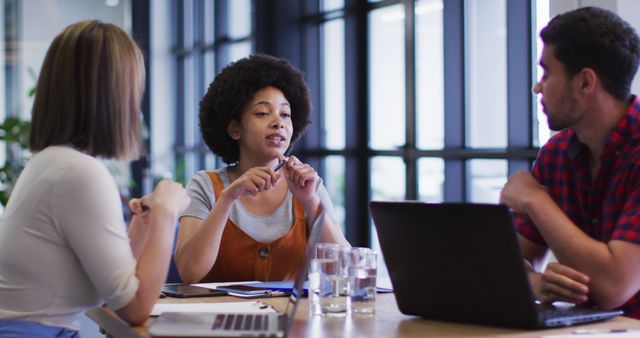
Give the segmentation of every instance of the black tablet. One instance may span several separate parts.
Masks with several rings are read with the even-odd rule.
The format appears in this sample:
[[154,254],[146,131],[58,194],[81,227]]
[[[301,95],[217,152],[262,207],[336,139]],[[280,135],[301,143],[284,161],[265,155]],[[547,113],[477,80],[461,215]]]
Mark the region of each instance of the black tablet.
[[221,286],[217,287],[217,290],[225,291],[231,293],[239,294],[244,295],[268,295],[272,292],[268,289],[248,285],[240,284],[236,284],[232,285]]
[[162,292],[167,296],[180,298],[203,297],[221,296],[227,294],[227,292],[218,290],[210,289],[202,287],[185,284],[168,284],[163,287]]

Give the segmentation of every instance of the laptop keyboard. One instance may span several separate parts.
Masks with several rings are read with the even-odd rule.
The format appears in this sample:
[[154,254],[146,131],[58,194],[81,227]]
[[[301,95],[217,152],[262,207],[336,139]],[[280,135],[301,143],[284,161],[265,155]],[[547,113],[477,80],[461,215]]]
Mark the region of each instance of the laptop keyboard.
[[539,318],[548,326],[557,326],[570,325],[578,323],[589,322],[596,320],[607,318],[613,316],[602,316],[602,313],[591,308],[581,307],[559,307],[545,306],[538,308]]
[[538,308],[540,318],[547,319],[561,317],[568,317],[588,315],[593,314],[594,310],[589,308],[577,307],[560,307],[546,306],[542,306]]
[[214,321],[212,328],[214,330],[241,331],[268,330],[268,316],[259,314],[217,314]]

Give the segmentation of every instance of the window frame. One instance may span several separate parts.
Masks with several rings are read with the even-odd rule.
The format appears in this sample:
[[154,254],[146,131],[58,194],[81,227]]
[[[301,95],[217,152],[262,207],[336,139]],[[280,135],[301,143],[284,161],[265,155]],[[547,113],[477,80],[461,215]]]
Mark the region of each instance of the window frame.
[[[419,199],[418,161],[423,158],[438,158],[444,160],[443,198],[447,202],[467,202],[470,179],[467,170],[467,161],[474,159],[503,159],[508,161],[508,174],[529,169],[539,150],[533,143],[534,99],[530,90],[533,80],[532,29],[533,0],[507,0],[507,99],[508,146],[504,148],[469,148],[465,147],[466,121],[465,102],[459,99],[465,97],[465,0],[443,0],[444,68],[444,148],[434,150],[418,149],[416,142],[416,63],[415,0],[386,0],[375,2],[363,0],[345,0],[344,8],[321,12],[321,0],[302,1],[290,0],[256,0],[252,2],[253,13],[251,35],[240,39],[231,39],[225,34],[227,6],[230,0],[215,1],[214,17],[216,29],[214,42],[197,44],[187,48],[179,38],[182,33],[176,28],[174,49],[176,80],[176,163],[189,154],[197,156],[195,169],[205,168],[209,151],[198,136],[192,145],[185,141],[185,107],[184,76],[180,62],[187,56],[214,50],[216,74],[228,63],[228,46],[234,43],[252,41],[254,51],[285,58],[304,71],[310,88],[314,109],[313,122],[308,131],[295,146],[296,155],[312,165],[322,177],[325,171],[323,159],[328,156],[339,156],[345,159],[345,225],[347,239],[355,246],[370,246],[372,229],[368,205],[371,195],[371,158],[379,156],[398,157],[405,162],[405,198],[409,200]],[[369,80],[368,16],[372,10],[398,4],[404,4],[406,112],[405,145],[398,149],[389,150],[371,149],[369,145],[369,94],[366,84]],[[337,18],[344,18],[345,40],[345,147],[341,149],[325,149],[323,112],[322,23]],[[178,28],[187,23],[180,5],[189,0],[171,0],[177,15],[174,23]],[[177,175],[178,180],[187,180],[193,174],[185,170]],[[201,6],[205,0],[193,0],[194,6]],[[194,92],[202,94],[206,88],[195,88]]]

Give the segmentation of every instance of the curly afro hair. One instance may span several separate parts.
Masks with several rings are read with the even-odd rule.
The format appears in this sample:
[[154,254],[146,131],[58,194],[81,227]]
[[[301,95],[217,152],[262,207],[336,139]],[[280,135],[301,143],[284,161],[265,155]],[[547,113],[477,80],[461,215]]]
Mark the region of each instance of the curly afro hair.
[[229,136],[227,130],[232,119],[240,123],[242,111],[258,91],[270,85],[281,90],[291,107],[293,130],[290,147],[304,132],[311,122],[311,103],[309,91],[302,72],[290,64],[287,60],[266,55],[257,54],[239,60],[226,66],[210,85],[200,103],[199,118],[199,124],[204,141],[212,152],[221,157],[224,162],[228,164],[236,163],[239,158],[239,151],[238,142]]

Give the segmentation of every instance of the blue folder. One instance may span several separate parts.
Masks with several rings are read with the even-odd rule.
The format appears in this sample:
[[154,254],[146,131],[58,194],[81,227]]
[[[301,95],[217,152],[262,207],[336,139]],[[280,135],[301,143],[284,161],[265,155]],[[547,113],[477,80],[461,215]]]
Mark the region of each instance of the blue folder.
[[[283,281],[260,282],[254,283],[248,283],[245,285],[251,285],[251,286],[263,288],[275,291],[291,292],[293,288],[293,280],[287,280]],[[377,287],[377,293],[390,293],[394,290],[387,288]],[[305,281],[303,287],[306,293],[308,289],[308,281]]]

